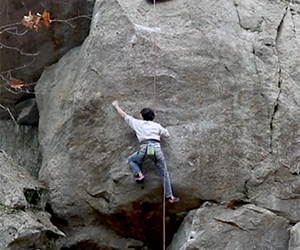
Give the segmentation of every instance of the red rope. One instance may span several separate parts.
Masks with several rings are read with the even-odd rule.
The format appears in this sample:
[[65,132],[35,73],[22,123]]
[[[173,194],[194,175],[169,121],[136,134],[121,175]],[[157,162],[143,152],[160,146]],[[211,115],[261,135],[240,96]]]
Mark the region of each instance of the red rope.
[[156,38],[156,0],[153,1],[154,15],[154,22],[153,39],[153,43],[154,57],[153,74],[153,103],[154,111],[156,111],[156,94],[157,90],[156,81],[156,74],[157,56]]
[[163,170],[164,174],[163,187],[163,199],[162,197],[163,201],[163,250],[165,250],[166,240],[166,235],[165,220],[165,215],[166,211],[165,213],[166,208],[165,210],[166,205],[165,192],[166,174],[166,165]]
[[[156,97],[157,91],[156,76],[157,60],[157,56],[156,37],[156,0],[153,0],[154,20],[153,42],[154,57],[153,76],[153,101],[154,113],[156,110]],[[162,196],[163,202],[163,226],[162,224],[163,230],[163,250],[165,250],[166,240],[166,228],[165,223],[166,205],[165,192],[166,172],[166,166],[164,166],[163,173],[163,198]]]

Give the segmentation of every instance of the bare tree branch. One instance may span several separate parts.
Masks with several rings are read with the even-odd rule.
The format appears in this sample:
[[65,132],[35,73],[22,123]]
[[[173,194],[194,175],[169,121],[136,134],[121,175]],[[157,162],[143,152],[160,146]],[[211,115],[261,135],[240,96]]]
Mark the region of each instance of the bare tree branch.
[[0,43],[0,49],[3,47],[9,49],[18,51],[21,55],[30,56],[36,56],[41,52],[33,53],[28,53],[24,52],[18,48],[17,47],[13,47],[6,45],[1,42]]
[[56,19],[52,19],[51,18],[50,23],[55,22],[67,23],[68,24],[73,28],[77,27],[73,25],[69,22],[80,18],[86,18],[91,20],[92,18],[92,16],[84,15],[80,15],[82,16],[78,16],[68,19],[64,20]]
[[17,126],[17,123],[11,112],[9,108],[6,107],[1,104],[0,103],[0,107],[7,111],[11,117],[12,119],[15,123]]

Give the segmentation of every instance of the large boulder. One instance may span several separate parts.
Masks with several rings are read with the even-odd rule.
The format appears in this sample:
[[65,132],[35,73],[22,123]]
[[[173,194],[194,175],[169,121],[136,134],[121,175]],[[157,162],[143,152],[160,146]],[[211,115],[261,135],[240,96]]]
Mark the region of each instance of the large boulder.
[[297,223],[296,225],[291,228],[290,233],[289,247],[288,250],[299,250],[300,248],[300,223]]
[[60,248],[60,240],[66,235],[57,229],[50,221],[50,214],[44,211],[48,197],[48,191],[42,183],[38,182],[35,178],[31,176],[29,172],[17,164],[2,150],[0,150],[0,216],[0,249],[22,250],[27,249],[55,250]]
[[289,221],[265,209],[260,208],[250,204],[233,209],[227,207],[214,205],[201,208],[190,212],[186,217],[179,230],[175,235],[173,241],[167,250],[175,250],[198,249],[213,250],[217,249],[230,250],[254,249],[275,250],[287,250],[289,239]]
[[[122,108],[137,117],[143,107],[150,106],[155,109],[158,121],[170,131],[172,138],[162,142],[175,194],[181,198],[180,203],[166,206],[167,238],[168,244],[187,211],[199,206],[201,200],[209,200],[219,203],[252,203],[269,210],[293,223],[300,221],[300,181],[298,165],[300,156],[298,151],[300,128],[300,112],[296,101],[299,97],[299,57],[295,51],[299,51],[298,2],[257,0],[241,1],[178,0],[158,2],[155,6],[143,0],[133,2],[122,0],[96,0],[90,34],[82,46],[74,49],[67,54],[56,64],[45,70],[35,89],[40,114],[39,135],[43,161],[39,177],[50,189],[50,206],[58,226],[70,236],[68,246],[75,247],[87,242],[91,245],[97,245],[103,227],[113,231],[120,237],[138,239],[151,249],[160,249],[162,241],[162,213],[163,209],[161,184],[153,166],[149,163],[144,164],[146,180],[141,186],[135,183],[125,158],[139,146],[132,132],[117,115],[110,103],[117,98]],[[90,228],[90,234],[81,233]]]

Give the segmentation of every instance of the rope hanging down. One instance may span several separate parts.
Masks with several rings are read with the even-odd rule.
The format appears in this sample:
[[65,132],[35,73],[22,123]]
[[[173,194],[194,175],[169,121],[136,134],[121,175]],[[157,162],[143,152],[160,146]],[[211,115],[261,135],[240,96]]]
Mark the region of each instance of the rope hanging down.
[[[153,48],[154,54],[153,73],[153,103],[154,113],[156,110],[156,101],[157,87],[156,78],[157,60],[157,56],[156,37],[156,18],[157,20],[156,13],[156,0],[153,0],[153,22],[154,26],[153,37]],[[164,173],[163,174],[163,198],[162,196],[163,202],[163,220],[162,224],[163,230],[163,250],[165,250],[166,240],[166,231],[165,220],[166,208],[165,191],[166,173],[165,169],[163,169]]]
[[153,0],[153,20],[154,27],[153,34],[153,49],[154,53],[153,60],[154,60],[153,67],[153,106],[155,112],[156,110],[156,91],[157,93],[156,84],[156,75],[157,55],[156,38],[156,0]]

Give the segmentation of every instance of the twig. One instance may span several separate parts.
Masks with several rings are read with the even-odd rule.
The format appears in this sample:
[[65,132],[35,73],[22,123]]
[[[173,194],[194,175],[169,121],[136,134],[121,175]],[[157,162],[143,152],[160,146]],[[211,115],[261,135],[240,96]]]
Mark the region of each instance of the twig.
[[18,51],[21,55],[30,56],[36,56],[41,52],[33,53],[26,53],[21,50],[20,49],[16,47],[12,47],[4,44],[1,42],[0,43],[0,48],[4,47],[5,48]]
[[2,74],[5,74],[15,71],[25,68],[31,65],[36,59],[35,57],[30,63],[26,64],[23,65],[13,69],[10,69],[6,71],[0,72],[0,77],[4,80],[8,80],[4,78],[3,78]]
[[0,31],[0,35],[1,34],[5,32],[7,32],[7,33],[19,36],[24,36],[28,31],[28,29],[27,29],[21,33],[19,33],[17,28],[15,27],[11,27],[13,28],[8,28],[4,30]]
[[[39,93],[35,92],[30,92],[29,90],[25,89],[21,89],[15,90],[5,87],[5,89],[11,93],[16,94],[24,93],[29,94],[35,94],[35,95]],[[26,84],[25,87],[27,86]],[[34,84],[33,82],[32,84]]]
[[68,24],[73,28],[77,27],[73,25],[69,22],[80,18],[83,18],[92,19],[92,16],[84,15],[80,15],[82,16],[78,16],[68,19],[64,20],[56,19],[52,19],[51,18],[50,23],[55,22],[67,23]]
[[0,30],[5,29],[10,27],[14,27],[18,25],[21,25],[23,23],[21,22],[17,22],[15,23],[9,24],[1,26],[0,25]]
[[5,89],[11,93],[15,94],[19,94],[22,92],[20,90],[16,91],[12,89],[5,87]]
[[17,123],[11,112],[9,108],[6,107],[1,104],[0,103],[0,107],[7,111],[11,117],[12,119],[15,123],[17,126]]

